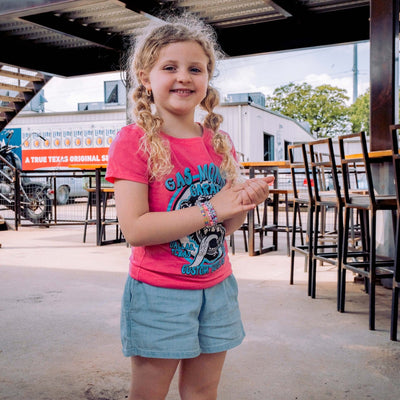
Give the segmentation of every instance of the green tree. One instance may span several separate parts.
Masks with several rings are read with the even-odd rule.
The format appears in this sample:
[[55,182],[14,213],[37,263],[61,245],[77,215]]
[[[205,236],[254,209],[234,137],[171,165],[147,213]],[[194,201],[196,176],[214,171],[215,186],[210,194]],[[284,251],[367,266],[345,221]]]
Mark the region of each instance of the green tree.
[[311,133],[319,137],[332,137],[349,132],[349,121],[348,108],[345,103],[350,99],[346,94],[346,90],[328,85],[323,85],[313,88],[310,84],[306,83],[298,84],[290,83],[274,89],[273,96],[266,96],[266,107],[301,122],[306,122],[309,124]]
[[359,96],[353,104],[349,107],[349,111],[350,121],[352,125],[352,131],[357,132],[364,131],[368,136],[370,131],[370,90],[368,89],[364,94]]

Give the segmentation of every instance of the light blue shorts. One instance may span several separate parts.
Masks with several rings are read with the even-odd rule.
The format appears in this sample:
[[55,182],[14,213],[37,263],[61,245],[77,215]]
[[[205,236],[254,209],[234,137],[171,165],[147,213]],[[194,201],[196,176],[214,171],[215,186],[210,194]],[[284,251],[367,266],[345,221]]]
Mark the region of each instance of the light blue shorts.
[[202,353],[215,353],[228,350],[239,345],[245,337],[237,299],[238,290],[237,283],[233,274],[217,285],[208,289],[198,290],[180,290],[156,287],[135,280],[128,276],[122,301],[121,320],[121,335],[123,354],[128,357],[137,355],[145,357],[175,359],[193,358]]

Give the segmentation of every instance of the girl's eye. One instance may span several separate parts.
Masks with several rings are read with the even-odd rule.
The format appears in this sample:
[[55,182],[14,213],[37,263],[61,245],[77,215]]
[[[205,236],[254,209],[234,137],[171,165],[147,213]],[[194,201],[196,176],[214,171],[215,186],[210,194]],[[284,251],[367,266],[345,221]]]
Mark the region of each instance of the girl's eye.
[[196,73],[200,73],[202,72],[200,68],[194,67],[192,67],[191,70],[191,72]]
[[165,66],[163,69],[167,71],[174,71],[175,69],[175,67],[173,66]]

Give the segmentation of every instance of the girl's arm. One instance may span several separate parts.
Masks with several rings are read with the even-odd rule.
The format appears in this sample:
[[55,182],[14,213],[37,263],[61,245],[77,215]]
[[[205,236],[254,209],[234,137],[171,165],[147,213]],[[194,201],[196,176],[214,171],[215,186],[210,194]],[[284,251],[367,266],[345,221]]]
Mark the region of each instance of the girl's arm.
[[[127,241],[134,246],[152,245],[166,243],[188,235],[204,227],[205,225],[203,217],[198,206],[167,212],[149,212],[148,197],[148,186],[145,184],[124,180],[116,180],[114,184],[116,205],[118,218],[122,231]],[[223,222],[239,215],[245,215],[248,210],[254,208],[254,204],[243,204],[241,189],[232,187],[228,184],[210,200],[216,212],[219,222]]]
[[247,211],[237,215],[234,217],[224,221],[223,224],[226,231],[225,235],[228,236],[240,228],[244,221],[247,215]]

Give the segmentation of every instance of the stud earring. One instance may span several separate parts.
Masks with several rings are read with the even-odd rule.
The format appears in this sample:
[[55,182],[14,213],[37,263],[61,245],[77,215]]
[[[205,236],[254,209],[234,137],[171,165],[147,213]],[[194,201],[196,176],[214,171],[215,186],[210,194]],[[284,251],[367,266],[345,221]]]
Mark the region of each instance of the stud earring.
[[151,89],[146,89],[146,95],[149,97],[151,97],[152,93]]

